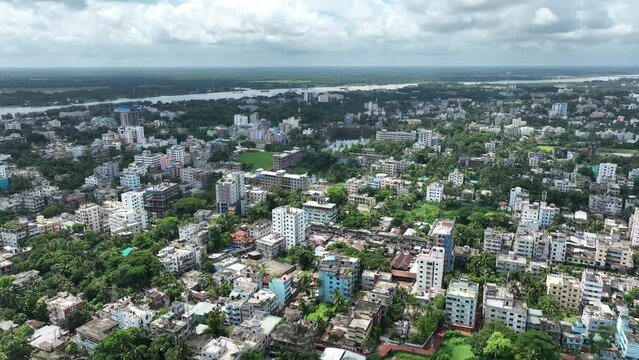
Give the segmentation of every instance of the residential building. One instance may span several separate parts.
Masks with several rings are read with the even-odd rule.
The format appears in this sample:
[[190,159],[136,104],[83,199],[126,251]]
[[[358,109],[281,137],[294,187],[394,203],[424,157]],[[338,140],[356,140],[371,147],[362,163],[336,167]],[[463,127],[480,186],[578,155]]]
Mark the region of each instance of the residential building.
[[426,196],[426,200],[428,201],[435,202],[440,202],[443,200],[444,196],[444,184],[441,182],[433,182],[427,186]]
[[622,199],[618,197],[614,196],[592,194],[589,197],[589,210],[594,213],[599,213],[607,216],[612,215],[616,215],[622,211],[623,203]]
[[615,343],[621,354],[624,359],[639,359],[639,322],[634,318],[628,316],[627,312],[618,316],[616,324]]
[[92,354],[97,346],[106,338],[109,333],[118,328],[118,323],[109,318],[95,318],[76,329],[76,335],[73,339],[80,349]]
[[361,267],[359,258],[350,258],[337,255],[327,255],[321,260],[319,270],[320,287],[319,296],[322,301],[329,302],[333,302],[333,292],[338,291],[348,300],[353,300],[359,288],[359,282],[361,274]]
[[84,225],[86,229],[89,229],[93,231],[100,232],[102,229],[100,211],[100,206],[92,203],[82,204],[75,212],[76,216],[76,220]]
[[246,344],[231,339],[226,337],[220,337],[210,340],[201,350],[199,356],[199,360],[241,360],[247,350]]
[[604,282],[601,276],[601,274],[589,269],[582,270],[581,285],[582,296],[581,300],[583,304],[593,304],[600,303],[603,295]]
[[634,211],[633,215],[631,215],[629,220],[630,236],[630,240],[632,244],[632,246],[639,246],[639,207],[636,207]]
[[282,236],[278,234],[269,234],[255,241],[256,250],[260,252],[264,257],[268,259],[272,259],[277,257],[286,250],[286,239]]
[[581,291],[581,285],[579,280],[575,278],[562,274],[548,274],[546,280],[547,294],[553,296],[559,304],[562,310],[574,313],[579,312],[582,296]]
[[484,232],[484,236],[483,247],[484,251],[492,253],[496,255],[501,253],[505,250],[510,248],[510,243],[512,239],[512,234],[501,231],[496,230],[492,228],[486,228]]
[[289,190],[297,190],[306,191],[308,186],[309,177],[305,174],[288,174],[286,170],[270,171],[263,170],[256,172],[255,177],[256,181],[259,182],[262,187],[269,189],[276,187],[280,187]]
[[145,207],[154,217],[163,217],[173,204],[178,200],[180,193],[178,185],[174,183],[164,183],[150,187],[145,190]]
[[376,141],[402,142],[415,142],[417,134],[416,131],[407,132],[399,131],[388,131],[386,129],[382,130],[378,130],[376,133]]
[[449,174],[448,177],[448,182],[454,185],[455,186],[459,186],[463,185],[464,181],[464,174],[457,169],[453,169],[455,170]]
[[46,305],[51,323],[55,325],[61,325],[66,318],[71,314],[82,309],[84,306],[83,300],[67,292],[60,292],[54,297],[46,301]]
[[276,153],[272,155],[273,163],[272,167],[273,171],[284,170],[288,168],[293,167],[299,164],[303,161],[304,157],[304,153],[301,149],[296,147],[295,149],[285,151],[281,153]]
[[445,269],[448,270],[452,269],[453,265],[453,258],[454,240],[452,235],[455,222],[452,220],[438,219],[431,228],[428,235],[431,246],[443,247],[445,251]]
[[431,130],[421,129],[417,131],[417,137],[416,146],[422,148],[429,148],[438,145],[440,137],[437,133]]
[[587,333],[596,332],[602,327],[613,328],[615,327],[616,319],[616,314],[607,304],[599,302],[599,303],[584,306],[582,313],[581,320]]
[[288,206],[282,206],[272,210],[272,233],[284,237],[286,250],[290,250],[294,246],[304,243],[306,239],[306,217],[305,212],[301,209]]
[[134,327],[150,330],[150,325],[153,320],[155,315],[155,311],[134,304],[130,297],[124,297],[115,302],[104,305],[100,311],[101,316],[109,318],[114,321],[117,322],[120,329],[124,329]]
[[479,285],[463,277],[452,282],[446,290],[446,310],[448,321],[449,323],[470,328],[474,328],[475,326],[477,303],[479,289]]
[[277,278],[272,278],[269,282],[269,289],[277,295],[277,302],[280,307],[286,306],[291,298],[292,294],[292,280],[290,275],[283,275]]
[[245,207],[244,203],[246,195],[244,176],[242,172],[233,172],[219,179],[215,185],[216,197],[216,206],[218,213],[224,213],[228,211],[232,211],[238,214],[244,214],[245,210],[244,207]]
[[187,242],[181,241],[174,241],[168,246],[160,250],[158,254],[158,257],[160,261],[166,268],[170,272],[177,275],[199,268],[201,260],[202,249],[199,247]]
[[303,209],[305,213],[306,221],[308,223],[318,223],[327,224],[336,222],[337,214],[337,205],[333,203],[326,202],[322,197],[319,201],[315,201],[311,200],[307,201],[303,204]]
[[617,164],[611,163],[600,163],[596,181],[597,183],[616,182],[616,176]]
[[522,333],[526,330],[527,317],[528,311],[526,303],[521,300],[515,299],[514,295],[510,292],[506,286],[499,286],[493,283],[488,283],[484,285],[483,303],[483,310],[484,324],[492,320],[501,321],[509,328],[515,332]]
[[504,272],[508,272],[516,270],[524,271],[527,266],[527,261],[525,257],[517,256],[514,251],[511,251],[506,254],[501,253],[497,255],[496,265],[496,269],[498,273]]
[[441,289],[443,281],[446,255],[444,247],[434,246],[426,251],[422,251],[415,259],[415,270],[417,274],[417,280],[415,284],[416,291],[424,292],[434,288]]

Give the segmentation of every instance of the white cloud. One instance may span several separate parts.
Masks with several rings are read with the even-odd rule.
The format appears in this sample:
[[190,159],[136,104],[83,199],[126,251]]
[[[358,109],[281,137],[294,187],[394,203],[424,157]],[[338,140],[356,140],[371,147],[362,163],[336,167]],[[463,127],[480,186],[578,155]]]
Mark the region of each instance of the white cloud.
[[635,42],[639,25],[639,4],[632,0],[567,0],[559,2],[547,0],[206,0],[149,0],[127,1],[105,0],[0,0],[0,65],[60,65],[126,65],[279,65],[337,65],[346,64],[383,65],[472,64],[476,62],[499,64],[505,61],[519,63],[530,61],[569,61],[568,55],[562,60],[557,54],[539,59],[530,49],[565,48],[566,44],[583,52],[601,53],[601,46],[626,45],[608,51],[637,55],[639,51]]
[[559,21],[559,17],[550,9],[546,7],[543,7],[536,10],[533,22],[533,24],[543,26],[550,25],[554,24]]

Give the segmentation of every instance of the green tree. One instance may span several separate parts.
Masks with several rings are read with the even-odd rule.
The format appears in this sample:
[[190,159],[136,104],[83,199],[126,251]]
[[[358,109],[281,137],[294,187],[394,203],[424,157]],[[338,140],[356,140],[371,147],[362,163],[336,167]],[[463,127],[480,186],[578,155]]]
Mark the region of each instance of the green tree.
[[172,205],[172,210],[175,215],[179,217],[191,216],[197,211],[203,209],[206,205],[206,201],[202,199],[195,197],[182,197]]
[[493,333],[499,332],[502,336],[510,340],[512,344],[517,338],[517,334],[509,328],[503,322],[499,321],[489,321],[478,331],[472,334],[468,339],[474,354],[483,354],[488,342]]
[[339,206],[346,204],[348,200],[348,193],[346,189],[343,185],[335,185],[328,188],[326,192],[326,196],[328,197],[330,202],[337,204]]
[[511,340],[503,335],[501,332],[494,332],[487,341],[486,345],[483,350],[483,354],[488,357],[494,359],[498,359],[505,360],[513,358],[513,345]]
[[50,205],[45,207],[40,211],[40,214],[46,218],[50,218],[59,215],[63,212],[63,210],[60,206],[54,205]]
[[303,270],[314,268],[315,264],[315,254],[312,248],[309,247],[296,245],[288,251],[288,256],[290,256],[294,263],[299,264]]
[[544,316],[554,319],[558,319],[561,315],[561,311],[559,307],[559,303],[554,296],[546,294],[540,297],[537,305],[543,312]]
[[145,360],[152,359],[150,350],[151,340],[146,332],[140,328],[134,327],[124,329],[117,329],[109,333],[106,337],[96,348],[93,359],[98,360],[116,360],[120,359],[141,360]]
[[481,254],[470,256],[470,261],[468,267],[469,272],[473,281],[476,281],[483,284],[483,283],[492,281],[496,276],[496,259],[495,255],[489,252],[482,252]]
[[225,323],[226,317],[224,313],[216,309],[205,315],[204,322],[208,327],[207,332],[215,337],[223,336],[227,336],[229,334],[229,330]]
[[536,330],[527,330],[517,338],[514,344],[514,352],[516,360],[537,360],[541,359],[548,360],[560,360],[560,350],[558,344],[546,333]]

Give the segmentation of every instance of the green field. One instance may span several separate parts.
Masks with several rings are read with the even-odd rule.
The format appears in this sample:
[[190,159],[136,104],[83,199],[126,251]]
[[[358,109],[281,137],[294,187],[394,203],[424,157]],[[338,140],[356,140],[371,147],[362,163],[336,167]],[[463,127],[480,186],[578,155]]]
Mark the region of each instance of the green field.
[[395,353],[392,357],[393,360],[416,360],[431,359],[435,357],[440,357],[437,355],[443,355],[444,353],[448,353],[450,357],[441,357],[453,360],[466,360],[474,358],[474,355],[470,346],[464,338],[452,338],[444,341],[439,349],[431,356],[423,356],[402,352]]
[[552,153],[553,151],[553,146],[547,145],[541,145],[537,146],[537,149],[548,153]]
[[237,160],[242,163],[247,165],[250,169],[256,169],[261,168],[266,170],[271,168],[273,163],[272,156],[273,152],[247,151],[240,154],[237,158]]
[[602,148],[597,150],[598,152],[603,153],[617,153],[622,154],[635,155],[639,154],[639,149],[618,148]]

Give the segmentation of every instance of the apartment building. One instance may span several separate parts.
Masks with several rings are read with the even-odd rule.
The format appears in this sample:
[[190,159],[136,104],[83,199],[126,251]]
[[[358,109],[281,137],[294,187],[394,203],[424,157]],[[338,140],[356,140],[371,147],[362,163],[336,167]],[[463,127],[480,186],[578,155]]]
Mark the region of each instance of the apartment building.
[[61,325],[66,318],[77,311],[81,310],[84,306],[83,300],[78,297],[66,292],[60,292],[53,298],[46,300],[46,305],[50,322],[55,325]]
[[442,201],[444,197],[444,184],[441,182],[433,182],[427,186],[426,196],[426,200],[429,201],[434,202],[438,202],[438,203]]
[[219,213],[224,213],[228,211],[233,211],[238,214],[244,214],[245,210],[243,204],[245,200],[246,189],[245,186],[244,176],[242,172],[234,172],[226,175],[217,181],[215,185],[216,199],[216,208]]
[[278,234],[269,234],[256,240],[255,245],[255,249],[261,253],[265,258],[270,259],[276,258],[278,256],[285,250],[286,246],[286,239],[282,236]]
[[604,281],[601,274],[589,269],[585,269],[582,271],[581,284],[582,298],[581,300],[583,304],[593,304],[600,303],[603,295],[604,287]]
[[288,168],[293,167],[299,164],[303,161],[304,157],[303,151],[300,148],[296,147],[294,149],[285,151],[281,153],[276,153],[272,155],[273,165],[272,167],[273,171],[284,170]]
[[170,272],[177,275],[199,268],[201,260],[202,249],[188,242],[180,241],[173,241],[170,245],[160,250],[158,254],[158,257],[160,261],[166,268]]
[[359,282],[361,275],[361,267],[359,258],[350,258],[337,255],[327,255],[321,260],[319,270],[320,287],[319,296],[322,301],[329,302],[333,302],[333,292],[338,290],[347,300],[353,300],[359,288]]
[[603,195],[591,194],[589,197],[589,210],[594,213],[599,213],[608,216],[615,215],[621,212],[623,208],[623,202],[621,198],[615,196]]
[[453,250],[455,246],[452,234],[455,222],[454,220],[438,219],[433,225],[430,230],[428,236],[431,246],[443,247],[445,251],[445,269],[448,270],[452,269],[453,265]]
[[479,290],[479,285],[470,281],[469,279],[463,277],[452,282],[451,283],[446,291],[446,307],[447,319],[450,324],[463,326],[471,328],[475,327],[478,294]]
[[376,141],[403,142],[415,142],[417,135],[416,131],[407,132],[399,131],[388,131],[385,129],[376,131]]
[[79,208],[75,212],[76,220],[84,225],[86,229],[98,232],[102,230],[100,211],[100,206],[96,204],[90,203],[85,204],[81,204]]
[[492,228],[486,228],[484,232],[483,250],[492,253],[496,255],[509,250],[512,241],[513,234],[502,231],[499,231]]
[[294,246],[304,243],[306,239],[306,217],[305,212],[301,209],[288,206],[282,206],[272,210],[272,233],[284,237],[286,250],[290,250]]
[[276,187],[280,187],[289,190],[297,190],[306,191],[308,186],[308,176],[305,174],[290,174],[286,173],[286,170],[270,171],[263,170],[256,172],[255,177],[256,181],[263,187],[269,189]]
[[337,218],[337,205],[333,203],[327,202],[322,198],[318,201],[311,200],[304,203],[303,207],[306,217],[306,222],[309,223],[313,222],[316,223],[328,224],[329,223],[335,223]]
[[180,191],[178,185],[174,183],[163,183],[161,184],[155,185],[145,190],[145,207],[149,213],[156,217],[163,217],[171,207],[178,199],[180,195]]
[[100,311],[100,315],[103,317],[109,318],[114,321],[117,322],[120,329],[124,329],[134,327],[145,329],[149,329],[155,315],[155,311],[149,309],[135,304],[130,297],[124,297],[113,303],[104,305]]
[[558,302],[561,308],[562,309],[571,313],[579,313],[582,296],[581,284],[579,280],[575,278],[562,274],[548,274],[546,280],[547,294],[553,296]]
[[522,334],[526,329],[527,318],[528,310],[525,302],[515,299],[514,295],[510,292],[506,286],[499,286],[493,283],[488,283],[484,285],[483,304],[483,309],[484,324],[492,320],[501,321],[509,328],[514,331]]
[[616,181],[616,176],[617,164],[611,163],[600,163],[596,181],[599,183],[613,182]]
[[420,253],[415,260],[414,271],[417,273],[416,282],[414,286],[417,291],[424,292],[434,288],[440,289],[442,286],[444,274],[445,262],[445,251],[444,247],[434,246],[433,247]]

